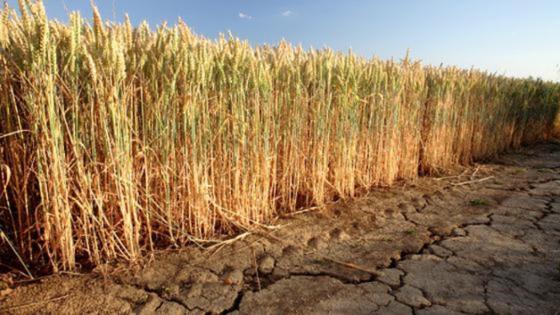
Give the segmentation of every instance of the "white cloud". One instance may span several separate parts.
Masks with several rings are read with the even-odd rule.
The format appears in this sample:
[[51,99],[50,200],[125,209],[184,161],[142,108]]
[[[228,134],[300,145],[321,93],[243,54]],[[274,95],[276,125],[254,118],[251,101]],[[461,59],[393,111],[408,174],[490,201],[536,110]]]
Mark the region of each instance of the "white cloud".
[[238,14],[239,18],[244,19],[252,19],[253,17],[249,15],[242,12],[241,12]]
[[289,17],[289,16],[293,15],[293,12],[291,10],[287,10],[281,13],[281,15],[285,17]]

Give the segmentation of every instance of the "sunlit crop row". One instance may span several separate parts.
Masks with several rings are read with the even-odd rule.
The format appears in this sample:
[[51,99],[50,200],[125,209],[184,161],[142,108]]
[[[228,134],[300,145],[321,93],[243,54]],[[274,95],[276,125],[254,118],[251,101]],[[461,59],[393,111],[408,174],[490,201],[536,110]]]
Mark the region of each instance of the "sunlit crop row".
[[134,28],[129,21],[121,24],[103,22],[96,9],[91,25],[74,12],[66,25],[48,19],[41,4],[20,1],[20,14],[7,7],[1,11],[0,40],[0,230],[16,250],[23,262],[52,265],[53,271],[74,269],[77,263],[99,264],[116,258],[134,261],[150,250],[216,238],[242,230],[256,228],[279,213],[325,203],[337,198],[350,198],[370,188],[441,171],[551,136],[560,93],[559,85],[530,79],[513,79],[477,71],[443,67],[425,67],[411,60],[385,61],[325,50],[305,50],[283,42],[276,46],[251,47],[249,43],[229,36],[211,40],[193,34],[184,23],[150,29],[146,23]]

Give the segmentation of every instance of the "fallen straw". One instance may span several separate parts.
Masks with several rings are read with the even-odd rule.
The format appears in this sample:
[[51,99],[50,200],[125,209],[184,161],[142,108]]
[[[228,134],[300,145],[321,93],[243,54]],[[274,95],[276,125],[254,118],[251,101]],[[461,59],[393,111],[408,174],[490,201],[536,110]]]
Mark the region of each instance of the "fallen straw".
[[494,176],[488,176],[490,177],[481,178],[483,179],[473,180],[457,183],[453,183],[450,185],[456,186],[460,186],[475,183],[481,182],[494,178]]
[[60,296],[45,300],[34,302],[13,306],[2,308],[0,308],[0,312],[4,312],[17,310],[23,308],[37,306],[42,304],[49,303],[61,300],[71,296],[70,294]]

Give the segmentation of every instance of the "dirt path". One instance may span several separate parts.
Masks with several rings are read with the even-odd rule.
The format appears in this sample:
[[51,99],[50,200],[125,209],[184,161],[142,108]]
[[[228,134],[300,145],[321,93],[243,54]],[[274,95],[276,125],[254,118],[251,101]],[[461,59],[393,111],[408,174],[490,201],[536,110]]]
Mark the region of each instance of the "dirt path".
[[111,277],[62,275],[21,286],[0,300],[0,313],[15,314],[70,313],[202,314],[206,313],[265,314],[532,314],[555,314],[560,311],[560,144],[547,144],[526,149],[521,153],[505,156],[496,162],[469,169],[459,177],[438,179],[424,178],[406,186],[375,190],[367,196],[349,204],[336,204],[322,210],[279,219],[275,224],[278,228],[259,235],[251,235],[210,251],[195,249],[157,254],[148,266],[136,271],[115,271]]

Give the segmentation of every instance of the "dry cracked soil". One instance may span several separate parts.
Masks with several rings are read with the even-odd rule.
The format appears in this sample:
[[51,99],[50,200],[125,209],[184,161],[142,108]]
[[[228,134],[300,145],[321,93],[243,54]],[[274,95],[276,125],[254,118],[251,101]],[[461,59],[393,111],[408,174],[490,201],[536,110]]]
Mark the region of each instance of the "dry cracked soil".
[[426,178],[384,189],[377,189],[357,200],[333,204],[321,209],[280,218],[274,223],[275,229],[249,234],[211,249],[190,248],[154,254],[150,261],[135,269],[128,268],[83,275],[55,275],[18,285],[0,300],[0,314],[344,314],[560,314],[560,145],[555,142],[526,148],[493,161],[461,170],[454,176]]

